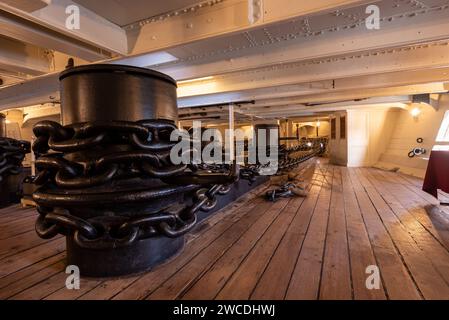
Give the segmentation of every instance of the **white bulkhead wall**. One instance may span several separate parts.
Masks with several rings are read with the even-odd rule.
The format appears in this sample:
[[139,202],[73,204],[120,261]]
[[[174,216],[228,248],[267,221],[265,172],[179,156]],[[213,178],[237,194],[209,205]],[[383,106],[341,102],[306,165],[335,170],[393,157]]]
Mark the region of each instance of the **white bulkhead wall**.
[[[430,153],[435,144],[449,144],[449,142],[437,143],[436,139],[446,112],[449,112],[449,95],[445,94],[440,96],[439,105],[435,108],[426,104],[411,105],[406,108],[374,108],[352,109],[342,112],[338,112],[331,115],[335,120],[335,138],[330,140],[329,146],[330,162],[336,164],[351,167],[374,167],[401,172],[419,177],[424,177]],[[426,154],[409,158],[408,153],[415,147],[426,148]],[[346,140],[340,136],[340,122],[341,117],[346,117]],[[414,117],[410,111],[414,108],[419,108],[420,114]],[[424,143],[418,143],[416,138],[422,138]]]
[[[378,162],[380,157],[385,151],[391,138],[394,128],[397,116],[397,110],[392,108],[363,108],[365,109],[350,110],[336,113],[332,116],[335,120],[335,138],[330,140],[330,159],[331,163],[352,167],[369,167],[374,165]],[[342,122],[346,122],[346,132],[342,134]],[[344,116],[345,120],[341,120]]]
[[[395,124],[393,133],[385,151],[381,156],[378,163],[374,166],[390,170],[397,169],[401,172],[419,177],[424,177],[428,162],[428,158],[434,145],[446,144],[448,143],[436,143],[436,139],[444,117],[445,113],[449,111],[449,95],[443,93],[440,98],[437,111],[429,105],[421,104],[419,107],[421,113],[416,117],[411,116],[410,109],[397,109],[398,115]],[[415,147],[425,148],[428,152],[420,157],[409,158],[407,154]],[[423,144],[416,143],[417,138],[423,138]]]

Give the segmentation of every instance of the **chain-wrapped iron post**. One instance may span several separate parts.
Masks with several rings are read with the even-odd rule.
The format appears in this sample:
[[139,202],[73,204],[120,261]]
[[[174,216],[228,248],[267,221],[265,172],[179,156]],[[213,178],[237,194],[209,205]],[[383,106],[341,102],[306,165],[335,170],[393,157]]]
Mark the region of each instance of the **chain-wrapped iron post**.
[[36,164],[37,174],[34,181],[38,188],[32,196],[38,206],[39,216],[36,225],[38,236],[49,239],[59,233],[67,237],[67,262],[78,266],[82,274],[90,276],[118,276],[147,270],[171,257],[181,250],[184,243],[184,235],[196,225],[198,211],[210,211],[216,206],[218,195],[228,193],[230,185],[239,177],[238,167],[232,164],[224,172],[212,173],[193,165],[172,163],[170,151],[176,142],[170,141],[171,133],[177,129],[175,123],[177,111],[175,82],[167,76],[150,70],[124,66],[94,65],[85,67],[70,68],[61,74],[62,124],[44,120],[34,126],[35,141],[33,149],[37,156]]

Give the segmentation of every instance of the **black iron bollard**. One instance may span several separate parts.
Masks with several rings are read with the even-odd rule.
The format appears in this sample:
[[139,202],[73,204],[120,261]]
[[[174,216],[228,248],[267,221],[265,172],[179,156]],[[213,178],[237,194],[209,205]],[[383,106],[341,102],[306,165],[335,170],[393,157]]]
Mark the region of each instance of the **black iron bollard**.
[[170,142],[170,133],[176,129],[175,121],[177,117],[176,82],[166,75],[146,69],[115,65],[91,65],[66,69],[60,76],[62,125],[48,121],[39,122],[33,129],[37,139],[33,147],[37,157],[36,164],[37,173],[34,183],[39,186],[33,196],[40,214],[36,224],[36,231],[42,238],[50,238],[59,233],[64,234],[67,240],[67,264],[79,266],[82,275],[98,277],[120,276],[145,271],[175,255],[183,248],[184,235],[196,225],[196,214],[199,210],[208,211],[216,205],[215,197],[227,190],[226,185],[237,180],[238,172],[234,165],[227,173],[207,174],[188,164],[173,165],[170,159],[170,151],[176,142]]

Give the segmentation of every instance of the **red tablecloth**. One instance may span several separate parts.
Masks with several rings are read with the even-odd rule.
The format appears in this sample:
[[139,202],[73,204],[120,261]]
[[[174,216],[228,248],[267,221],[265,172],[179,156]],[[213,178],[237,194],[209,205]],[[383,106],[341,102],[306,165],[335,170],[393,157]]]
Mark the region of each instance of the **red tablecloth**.
[[430,157],[428,166],[422,190],[438,198],[438,194],[437,190],[439,189],[449,194],[449,151],[432,151]]

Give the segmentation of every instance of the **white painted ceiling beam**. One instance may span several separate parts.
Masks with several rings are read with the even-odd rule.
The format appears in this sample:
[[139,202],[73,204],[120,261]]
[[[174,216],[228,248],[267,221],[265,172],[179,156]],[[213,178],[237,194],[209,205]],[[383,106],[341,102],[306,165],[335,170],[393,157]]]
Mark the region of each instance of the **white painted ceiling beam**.
[[39,75],[47,73],[51,71],[51,58],[49,57],[44,49],[30,45],[6,38],[0,36],[0,69],[31,75]]
[[[107,58],[109,52],[125,56],[128,52],[126,32],[123,29],[77,4],[69,0],[52,0],[48,6],[30,13],[18,9],[10,5],[4,3],[0,3],[0,9],[9,12],[10,16],[2,15],[1,18],[0,32],[8,36],[12,36],[17,39],[36,44],[44,45],[50,49],[54,49],[66,53],[74,55],[89,61],[94,61]],[[80,28],[72,30],[66,28],[66,19],[70,16],[66,12],[66,8],[71,5],[78,6],[80,13]],[[14,22],[10,15],[20,17],[19,22]],[[101,49],[96,52],[95,48]],[[80,47],[76,49],[76,44]],[[70,42],[74,42],[71,46]]]
[[264,108],[254,108],[250,105],[246,106],[242,106],[240,110],[244,113],[249,115],[282,114],[282,113],[287,114],[291,112],[306,110],[311,111],[327,111],[338,110],[342,108],[350,108],[352,105],[357,107],[365,105],[394,104],[401,103],[405,104],[411,102],[411,96],[393,96],[391,97],[384,97],[368,98],[363,100],[357,101],[346,101],[313,105],[295,105],[273,106],[268,107]]
[[16,84],[6,87],[0,89],[0,111],[6,109],[17,108],[41,104],[43,103],[59,101],[59,85],[58,80],[59,74],[55,73],[50,76],[46,75],[33,78],[29,80],[20,82]]
[[27,126],[28,122],[39,118],[43,118],[51,116],[56,116],[60,114],[60,108],[59,104],[47,103],[42,105],[24,108],[24,117],[22,127],[23,127]]
[[178,97],[178,107],[182,108],[195,106],[219,104],[232,102],[247,101],[272,98],[273,99],[296,96],[300,95],[313,94],[326,91],[323,89],[310,88],[310,86],[306,84],[293,84],[295,85],[277,86],[271,86],[273,87],[233,92],[197,96],[183,97]]
[[109,53],[98,48],[92,45],[87,44],[81,41],[53,31],[47,28],[22,18],[0,10],[0,34],[23,42],[35,45],[66,53],[73,56],[82,58],[88,61],[94,61],[110,57]]
[[[255,18],[253,24],[248,18],[248,0],[212,0],[213,5],[204,7],[186,14],[180,12],[164,19],[163,15],[156,21],[143,21],[133,28],[128,28],[128,42],[130,54],[136,55],[158,50],[163,50],[171,47],[209,38],[222,36],[270,24],[300,16],[313,14],[338,8],[352,6],[368,2],[363,0],[325,0],[303,1],[279,0],[258,0],[264,10],[259,10],[259,16]],[[278,10],[281,8],[289,8],[285,10]]]
[[[443,92],[448,90],[440,82],[449,82],[449,67],[412,71],[388,73],[338,79],[335,82],[335,88],[321,87],[315,83],[298,86],[295,95],[299,97],[296,103],[308,103],[316,101],[334,101],[343,99],[367,98],[365,97],[437,92]],[[0,110],[54,101],[59,99],[58,86],[58,73],[51,76],[43,76],[24,82],[20,85],[15,85],[0,89]],[[179,96],[179,107],[186,107],[198,105],[207,105],[217,103],[223,99],[220,93],[211,95],[200,95],[192,97],[185,97]],[[240,96],[235,95],[233,101],[250,100],[252,94],[260,92],[259,100],[263,97],[267,98],[266,93],[270,93],[273,88],[250,90],[245,97],[245,91],[238,92],[244,94]],[[283,104],[282,99],[291,99],[291,98],[279,98],[259,103]],[[232,99],[231,93],[225,93],[225,99]]]
[[20,10],[27,12],[32,12],[45,7],[49,4],[51,0],[2,0],[3,3],[14,7]]
[[335,80],[335,90],[355,90],[375,88],[384,88],[413,85],[418,84],[427,84],[439,82],[449,82],[449,67],[438,68],[395,72],[382,73],[364,76],[343,78]]
[[215,53],[213,57],[184,62],[158,67],[159,71],[166,73],[179,80],[202,77],[227,72],[238,71],[286,63],[315,59],[327,58],[331,56],[345,55],[349,53],[354,54],[364,51],[398,47],[444,39],[449,39],[449,6],[444,6],[440,8],[424,11],[418,14],[406,14],[384,18],[380,30],[368,30],[363,23],[356,25],[339,26],[337,30],[321,30],[310,36],[288,37],[272,44],[251,47],[244,50],[244,55],[240,57],[232,57],[228,54]]
[[[216,76],[213,82],[205,82],[195,90],[193,83],[186,86],[180,84],[179,97],[180,106],[219,103],[242,100],[260,99],[273,93],[278,97],[296,94],[301,95],[322,92],[333,88],[332,79],[343,79],[335,82],[337,90],[346,90],[352,86],[345,86],[348,77],[375,74],[390,71],[402,71],[448,65],[448,48],[443,46],[423,46],[410,51],[394,51],[381,49],[371,55],[361,58],[357,58],[358,54],[351,55],[337,60],[326,58],[323,63],[305,63],[279,64],[262,69],[253,70]],[[167,23],[180,17],[187,18],[197,17],[210,11],[221,11],[228,7],[243,2],[231,0],[198,11],[198,13],[189,13],[157,22],[149,23],[148,26],[153,26],[159,23]],[[50,80],[46,79],[47,87],[34,85],[26,87],[38,98],[55,96],[58,87],[57,75],[49,75],[54,82],[50,84]],[[324,43],[328,48],[335,47],[331,40],[328,44],[324,35],[313,37]],[[437,26],[441,26],[441,22],[433,16],[431,27],[434,21]],[[283,91],[279,88],[291,88],[298,85],[302,88]],[[11,92],[20,96],[20,90],[7,89]],[[447,14],[448,10],[442,9],[434,12]],[[409,19],[435,13],[431,11]],[[30,91],[25,94],[27,101],[31,98]],[[399,24],[397,32],[401,32],[403,24]],[[424,34],[428,34],[426,27],[421,29]],[[318,6],[320,11],[326,6]],[[9,98],[9,106],[14,105]],[[132,62],[143,60],[138,58]],[[299,48],[309,46],[295,46]],[[401,87],[406,84],[400,82]],[[333,36],[339,35],[336,31]],[[384,30],[378,31],[383,34]],[[279,93],[274,91],[279,89]],[[35,98],[32,102],[37,102]]]
[[6,86],[14,83],[18,81],[23,80],[23,78],[16,76],[11,76],[10,74],[3,71],[0,71],[0,87],[2,86]]
[[[353,90],[354,89],[346,90],[334,90],[317,94],[303,95],[298,97],[294,100],[287,103],[291,104],[296,103],[296,104],[315,103],[331,103],[337,101],[347,101],[357,99],[361,99],[369,97],[400,96],[398,95],[410,95],[428,93],[441,93],[449,91],[449,86],[447,86],[443,83],[432,83],[430,84],[424,84],[414,85],[383,88],[377,88]],[[279,99],[267,99],[256,103],[256,105],[267,106],[277,104],[283,104],[283,98]]]
[[316,123],[317,120],[328,122],[329,122],[329,118],[328,115],[322,115],[324,116],[307,117],[303,117],[297,118],[293,117],[288,119],[294,122],[299,122],[297,121],[306,122]]
[[321,81],[311,82],[305,80],[304,76],[294,74],[282,76],[283,71],[267,71],[269,72],[264,72],[239,75],[238,77],[223,77],[211,79],[185,85],[178,85],[178,97],[186,97],[220,93],[241,91],[265,88],[269,88],[273,86],[278,86],[298,84],[302,84],[310,89],[331,89],[333,86],[333,81],[324,79]]
[[200,94],[203,95],[276,86],[284,85],[316,82],[312,88],[329,88],[333,86],[331,80],[353,77],[403,71],[410,71],[449,66],[449,42],[438,42],[437,43],[387,50],[389,49],[354,55],[342,56],[315,61],[282,64],[274,66],[214,76],[209,79],[195,82],[179,83],[178,93],[181,98]]
[[[0,88],[0,110],[21,107],[59,100],[59,72],[47,75],[20,82],[9,87]],[[307,84],[303,85],[293,85],[278,87],[266,88],[228,93],[196,96],[190,97],[178,97],[178,107],[188,107],[200,105],[207,105],[241,101],[270,98],[313,93],[324,92],[324,90],[312,88]]]
[[263,23],[268,24],[282,20],[294,18],[299,16],[310,15],[322,12],[328,12],[337,8],[342,9],[356,5],[378,2],[377,0],[371,1],[352,1],[348,0],[344,1],[332,0],[316,0],[312,1],[306,0],[293,1],[289,0],[261,0],[263,8]]
[[[440,68],[405,71],[383,73],[379,73],[361,76],[350,76],[345,78],[337,79],[330,84],[329,80],[322,82],[313,82],[308,84],[310,91],[314,89],[321,94],[334,91],[344,91],[353,90],[353,94],[356,94],[358,90],[365,89],[387,89],[391,87],[409,86],[419,84],[426,84],[440,82],[449,82],[449,67],[442,67]],[[246,84],[246,88],[251,89],[264,87],[268,87],[275,84],[269,79],[263,79],[258,85],[256,81]],[[196,99],[202,97],[202,92],[207,92],[208,86],[214,86],[210,83],[208,84],[202,84],[197,87],[197,91]],[[215,96],[225,92],[229,92],[226,86],[214,85]],[[179,95],[182,101],[185,96],[190,97],[192,92],[181,91]],[[210,99],[214,95],[210,94],[206,97]],[[186,103],[180,103],[181,107],[186,105]],[[274,101],[272,103],[280,103]]]
[[[331,112],[337,110],[343,110],[366,107],[393,107],[404,108],[406,104],[411,102],[411,96],[396,96],[394,97],[381,97],[368,99],[361,101],[350,101],[312,106],[299,105],[279,106],[256,110],[251,107],[251,105],[235,106],[235,111],[242,116],[238,117],[241,121],[241,117],[272,118],[302,116],[305,114],[313,114],[317,112]],[[200,119],[206,119],[209,117],[215,117],[219,116],[221,120],[226,120],[228,113],[226,107],[210,107],[206,108],[180,108],[179,115],[183,115],[183,120]],[[60,113],[59,105],[47,104],[43,106],[28,108],[24,108],[25,115],[24,122],[24,126],[29,121],[34,119],[56,115]],[[205,117],[201,113],[206,113],[209,115]],[[215,122],[217,119],[213,119]]]
[[388,108],[386,109],[395,108],[399,108],[403,109],[407,107],[407,104],[399,102],[400,103],[390,103],[368,104],[352,104],[347,106],[331,107],[310,107],[304,108],[300,106],[297,109],[297,111],[290,111],[286,112],[282,110],[270,113],[264,113],[258,114],[259,117],[264,118],[288,118],[302,116],[317,114],[326,113],[331,113],[337,111],[345,111],[354,109],[365,108]]
[[430,84],[423,84],[384,88],[376,89],[378,88],[355,90],[332,90],[332,91],[313,89],[306,90],[303,85],[293,85],[252,90],[238,92],[179,98],[178,105],[180,108],[205,105],[209,105],[225,103],[232,101],[236,102],[241,101],[247,101],[256,100],[252,107],[259,107],[280,105],[310,103],[349,100],[369,97],[388,96],[407,95],[427,93],[441,93],[449,90],[449,86],[445,86],[444,83],[432,83]]

